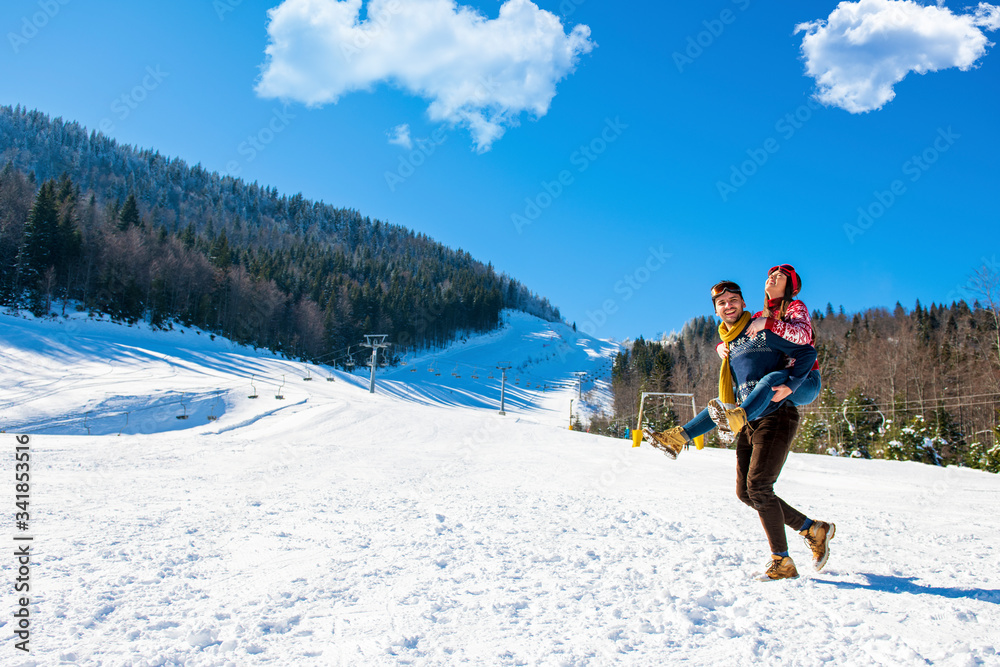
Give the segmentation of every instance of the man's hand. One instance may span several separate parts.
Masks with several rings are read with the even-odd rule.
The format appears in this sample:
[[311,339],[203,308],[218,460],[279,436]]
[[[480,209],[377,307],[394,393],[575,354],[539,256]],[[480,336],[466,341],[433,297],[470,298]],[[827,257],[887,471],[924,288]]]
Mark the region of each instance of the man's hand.
[[779,385],[772,388],[772,391],[775,392],[773,398],[772,396],[771,402],[780,402],[792,394],[792,390],[785,385]]
[[750,337],[756,336],[759,332],[764,330],[767,321],[767,317],[758,317],[753,319],[747,330],[747,335]]

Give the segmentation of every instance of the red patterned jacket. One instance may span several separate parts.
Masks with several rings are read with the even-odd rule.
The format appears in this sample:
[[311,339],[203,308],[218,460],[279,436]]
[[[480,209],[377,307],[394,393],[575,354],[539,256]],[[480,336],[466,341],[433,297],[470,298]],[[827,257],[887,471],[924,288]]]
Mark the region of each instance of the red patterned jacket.
[[[792,343],[803,345],[815,345],[815,340],[811,324],[811,318],[807,307],[802,300],[793,300],[789,305],[784,319],[767,318],[765,328]],[[763,315],[761,310],[753,315],[754,319]],[[813,366],[813,370],[819,370],[818,360]],[[790,360],[790,365],[794,364],[794,360]],[[721,341],[717,347],[724,345]]]

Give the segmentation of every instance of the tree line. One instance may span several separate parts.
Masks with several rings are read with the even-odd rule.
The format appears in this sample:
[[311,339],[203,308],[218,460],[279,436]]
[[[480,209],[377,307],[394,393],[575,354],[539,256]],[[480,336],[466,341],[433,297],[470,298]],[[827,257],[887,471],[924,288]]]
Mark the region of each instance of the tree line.
[[391,359],[414,349],[445,344],[463,333],[495,329],[505,308],[521,310],[549,320],[560,319],[559,310],[515,280],[461,251],[449,249],[421,234],[346,210],[227,177],[148,151],[120,145],[96,132],[19,107],[0,107],[0,305],[29,309],[42,316],[60,302],[132,323],[141,319],[168,328],[174,320],[224,335],[234,340],[313,360],[361,360],[365,351],[357,346],[367,333],[387,334],[394,345]]
[[[918,301],[910,311],[897,303],[894,309],[874,308],[851,316],[830,306],[811,313],[824,389],[814,404],[800,408],[802,418],[793,451],[966,466],[1000,473],[1000,289],[1000,275],[986,266],[971,277],[969,290],[982,298],[926,307]],[[714,347],[719,342],[715,317],[698,317],[686,323],[681,332],[656,341],[637,339],[616,355],[612,380],[614,413],[594,421],[591,428],[619,436],[635,424],[642,391],[692,392],[700,409],[718,392],[719,358]],[[655,401],[647,416],[658,429],[690,419],[689,399],[681,399],[660,408]],[[719,446],[712,432],[708,441]]]

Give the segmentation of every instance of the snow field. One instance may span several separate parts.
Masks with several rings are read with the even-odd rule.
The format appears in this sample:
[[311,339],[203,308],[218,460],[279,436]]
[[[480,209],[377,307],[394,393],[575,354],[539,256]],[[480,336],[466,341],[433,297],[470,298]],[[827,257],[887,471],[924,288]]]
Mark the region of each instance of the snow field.
[[[1000,506],[1000,481],[986,472],[792,454],[779,483],[779,494],[811,516],[838,523],[830,563],[822,573],[812,572],[805,543],[789,530],[790,548],[802,578],[765,584],[751,578],[767,564],[767,545],[755,513],[735,499],[735,454],[722,450],[686,451],[674,462],[651,448],[567,430],[565,409],[575,384],[549,396],[524,391],[502,418],[473,384],[408,383],[404,369],[373,397],[365,380],[337,374],[338,382],[288,383],[283,402],[261,387],[260,399],[246,399],[245,375],[301,377],[306,367],[187,333],[158,333],[83,321],[60,356],[52,354],[63,326],[4,317],[0,337],[0,362],[7,369],[0,384],[4,419],[50,426],[32,437],[33,654],[22,658],[4,646],[4,665],[160,665],[626,665],[1000,664],[1000,580],[995,517]],[[475,354],[483,361],[547,338],[552,325],[520,318],[490,343],[474,339],[441,355]],[[226,385],[219,419],[156,417],[181,392],[212,397]],[[133,434],[112,424],[119,395],[131,397]],[[78,431],[82,405],[110,423],[100,434]],[[576,363],[553,356],[534,365],[559,380]],[[564,330],[569,349],[585,349]]]

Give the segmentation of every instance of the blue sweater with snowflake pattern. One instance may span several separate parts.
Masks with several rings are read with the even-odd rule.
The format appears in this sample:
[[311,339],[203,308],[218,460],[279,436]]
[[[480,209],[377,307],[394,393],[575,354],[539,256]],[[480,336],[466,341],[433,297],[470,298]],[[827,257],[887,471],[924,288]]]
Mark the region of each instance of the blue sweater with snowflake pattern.
[[[803,381],[812,368],[818,356],[814,346],[793,343],[766,329],[752,337],[748,336],[746,328],[729,346],[729,357],[734,383],[737,403],[742,403],[762,378],[773,371],[788,370],[789,378],[784,384],[794,392]],[[766,415],[778,407],[780,403],[772,403],[761,416]]]

